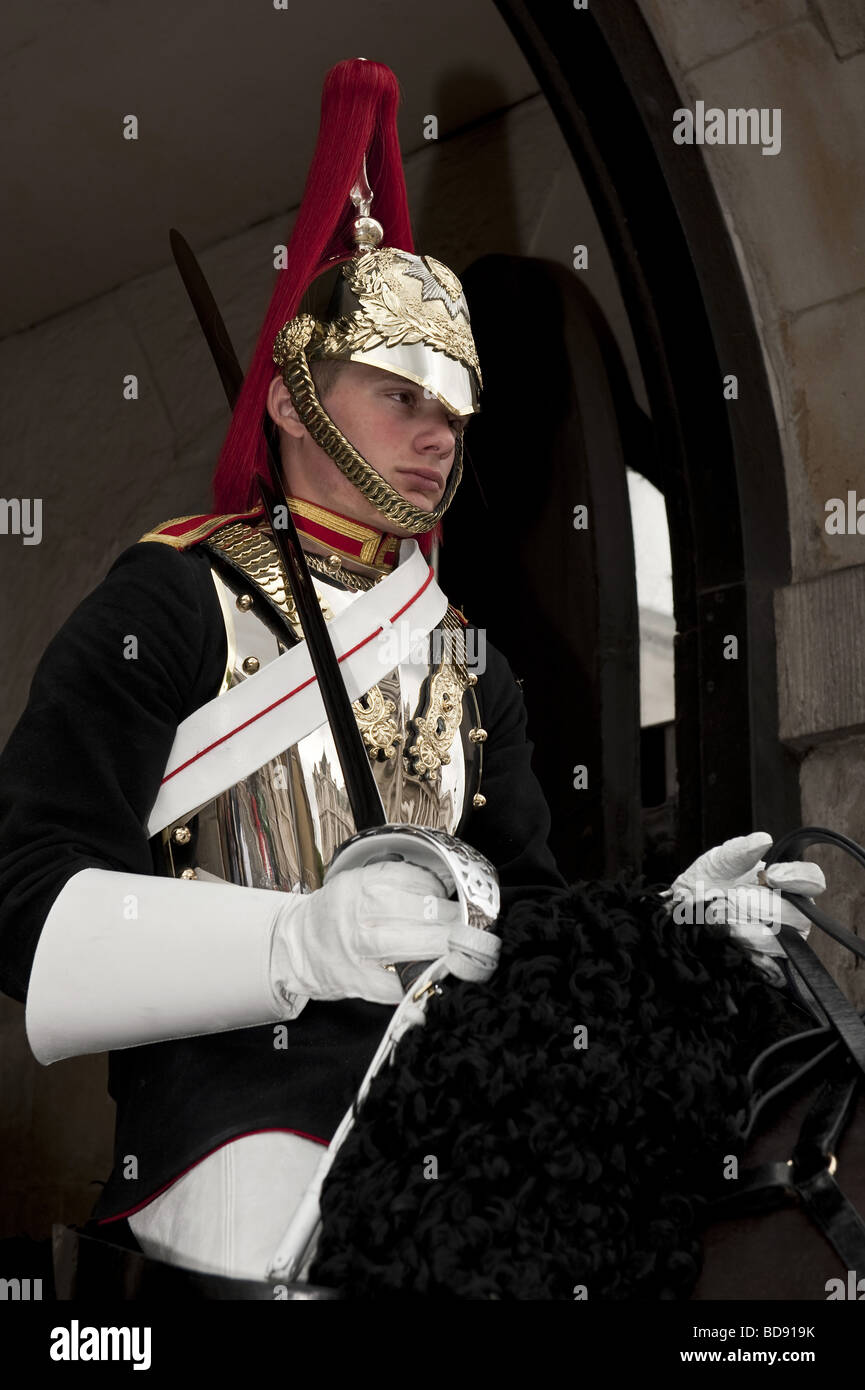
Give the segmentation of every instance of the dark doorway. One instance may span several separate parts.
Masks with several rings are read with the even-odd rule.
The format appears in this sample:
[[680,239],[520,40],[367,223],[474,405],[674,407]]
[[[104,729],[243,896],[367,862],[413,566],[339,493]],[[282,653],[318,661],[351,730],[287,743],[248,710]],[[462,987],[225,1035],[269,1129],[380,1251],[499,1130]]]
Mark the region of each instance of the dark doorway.
[[474,263],[462,277],[484,374],[483,408],[467,436],[467,476],[448,515],[441,567],[446,589],[511,660],[526,697],[536,770],[554,817],[550,844],[566,877],[605,876],[619,866],[641,866],[639,628],[626,462],[651,452],[651,427],[634,400],[613,336],[596,304],[579,279],[554,262],[491,254]]

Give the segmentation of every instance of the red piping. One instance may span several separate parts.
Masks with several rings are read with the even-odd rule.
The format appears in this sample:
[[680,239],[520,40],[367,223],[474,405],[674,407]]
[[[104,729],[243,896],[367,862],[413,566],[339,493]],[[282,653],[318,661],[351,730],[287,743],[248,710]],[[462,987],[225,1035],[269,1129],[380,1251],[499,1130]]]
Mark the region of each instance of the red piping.
[[97,1224],[102,1225],[121,1220],[143,1209],[206,1159],[224,1147],[242,1138],[261,1133],[289,1133],[328,1147],[328,1141],[304,1132],[285,1128],[271,1128],[245,1132],[225,1141],[203,1155],[154,1192],[133,1207],[114,1216],[99,1219]]

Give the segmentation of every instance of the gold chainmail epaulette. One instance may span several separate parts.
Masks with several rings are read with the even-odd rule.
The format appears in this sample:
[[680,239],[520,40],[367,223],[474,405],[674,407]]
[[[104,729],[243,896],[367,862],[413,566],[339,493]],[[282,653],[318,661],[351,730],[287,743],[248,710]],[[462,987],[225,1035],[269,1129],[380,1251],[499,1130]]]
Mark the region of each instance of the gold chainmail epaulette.
[[302,639],[302,630],[295,602],[275,542],[267,530],[245,521],[235,521],[219,529],[205,544],[205,548],[223,557],[237,571],[251,582],[289,622],[297,638]]

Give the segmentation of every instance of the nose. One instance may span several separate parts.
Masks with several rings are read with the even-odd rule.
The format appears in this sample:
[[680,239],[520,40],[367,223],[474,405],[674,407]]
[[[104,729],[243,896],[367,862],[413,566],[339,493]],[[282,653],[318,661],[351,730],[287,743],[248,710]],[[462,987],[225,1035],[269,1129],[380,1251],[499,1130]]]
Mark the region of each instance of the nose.
[[416,446],[419,452],[440,455],[444,458],[453,451],[455,443],[455,437],[441,406],[438,413],[424,421],[416,442]]

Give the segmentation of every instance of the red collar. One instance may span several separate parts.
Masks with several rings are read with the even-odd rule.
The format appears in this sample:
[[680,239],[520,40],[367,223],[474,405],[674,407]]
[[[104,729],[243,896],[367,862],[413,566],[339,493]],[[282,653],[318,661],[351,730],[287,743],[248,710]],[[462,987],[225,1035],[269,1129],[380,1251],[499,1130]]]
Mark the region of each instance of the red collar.
[[399,556],[400,538],[380,531],[325,507],[299,498],[287,497],[298,532],[317,541],[342,559],[351,559],[387,572],[394,568]]

